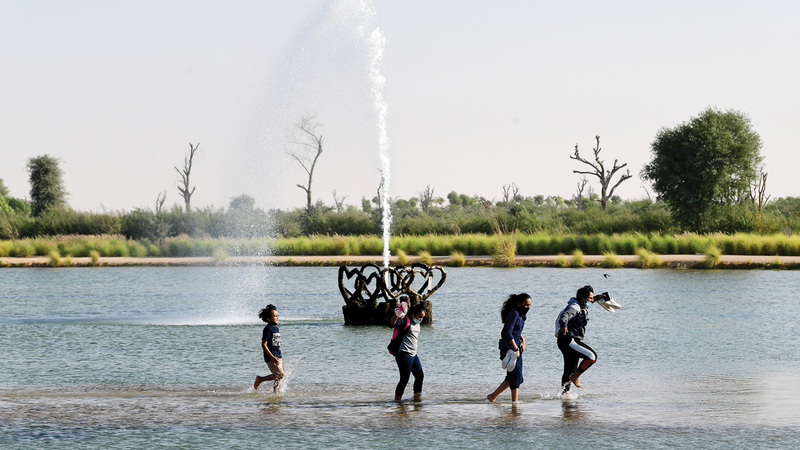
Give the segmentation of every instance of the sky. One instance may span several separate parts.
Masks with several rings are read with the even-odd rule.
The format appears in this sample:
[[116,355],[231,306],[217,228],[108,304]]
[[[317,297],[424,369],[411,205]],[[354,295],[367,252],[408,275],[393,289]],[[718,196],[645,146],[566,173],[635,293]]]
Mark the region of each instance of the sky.
[[[708,107],[746,112],[762,141],[768,196],[800,196],[793,173],[800,164],[796,133],[800,119],[800,3],[789,1],[608,1],[604,2],[356,0],[108,1],[4,0],[0,2],[0,175],[13,197],[30,197],[25,165],[29,158],[47,154],[60,159],[69,206],[86,211],[152,209],[159,193],[167,191],[167,204],[181,203],[175,166],[182,167],[190,144],[199,144],[191,176],[193,207],[227,207],[230,199],[244,193],[255,198],[258,207],[290,209],[304,206],[307,175],[289,153],[303,154],[296,143],[297,122],[311,116],[325,145],[315,169],[312,188],[313,200],[333,204],[333,192],[352,206],[376,195],[380,178],[378,94],[386,108],[391,197],[408,199],[430,187],[443,198],[451,191],[500,200],[505,185],[516,184],[521,195],[572,196],[586,167],[569,158],[577,143],[583,157],[591,157],[596,135],[600,135],[601,157],[609,167],[615,159],[633,174],[614,193],[626,199],[646,198],[653,190],[638,175],[651,156],[649,147],[659,129],[685,123]],[[377,30],[382,39],[380,60],[372,38]],[[588,181],[599,192],[596,177]]]

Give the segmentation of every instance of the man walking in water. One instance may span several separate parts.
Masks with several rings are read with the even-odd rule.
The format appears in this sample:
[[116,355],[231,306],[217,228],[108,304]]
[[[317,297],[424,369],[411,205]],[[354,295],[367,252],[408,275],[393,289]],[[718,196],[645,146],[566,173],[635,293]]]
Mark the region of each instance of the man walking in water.
[[260,384],[265,381],[274,381],[273,392],[277,393],[280,387],[280,381],[285,375],[282,362],[282,357],[280,348],[281,340],[280,332],[278,327],[279,315],[277,309],[274,305],[270,304],[259,312],[259,318],[268,324],[263,328],[261,346],[263,350],[264,359],[270,370],[271,374],[263,377],[257,375],[253,386],[256,391]]

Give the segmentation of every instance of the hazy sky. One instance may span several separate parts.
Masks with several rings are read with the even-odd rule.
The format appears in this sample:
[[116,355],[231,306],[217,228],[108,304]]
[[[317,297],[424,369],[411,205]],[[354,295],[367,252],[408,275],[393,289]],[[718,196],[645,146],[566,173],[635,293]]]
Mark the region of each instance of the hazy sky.
[[800,5],[795,1],[610,1],[600,2],[355,0],[231,1],[65,1],[4,0],[0,6],[0,175],[15,197],[28,197],[26,159],[47,153],[61,160],[70,206],[80,210],[152,208],[159,192],[167,191],[167,203],[180,202],[174,165],[181,166],[191,143],[201,145],[192,174],[193,206],[227,206],[229,199],[246,192],[262,207],[303,207],[306,195],[295,184],[305,183],[305,172],[288,156],[291,127],[305,115],[316,114],[326,146],[316,170],[313,196],[331,205],[333,189],[351,205],[375,195],[379,178],[378,146],[369,37],[379,27],[386,41],[382,70],[392,164],[391,196],[405,198],[418,195],[429,184],[442,198],[450,191],[499,199],[505,184],[516,183],[522,195],[559,195],[569,198],[581,177],[571,171],[584,167],[568,158],[577,142],[585,157],[590,157],[595,135],[601,135],[602,159],[627,163],[633,176],[616,191],[623,198],[646,197],[638,172],[650,158],[650,144],[659,128],[676,126],[709,106],[746,112],[763,141],[769,195],[800,196],[793,174],[800,165],[797,134],[800,110]]

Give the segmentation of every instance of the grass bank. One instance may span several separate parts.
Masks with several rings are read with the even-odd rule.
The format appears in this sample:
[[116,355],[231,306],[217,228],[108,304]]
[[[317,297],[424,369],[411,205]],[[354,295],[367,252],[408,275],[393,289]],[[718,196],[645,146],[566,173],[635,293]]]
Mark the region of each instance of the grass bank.
[[[321,236],[268,239],[227,239],[193,238],[185,235],[154,242],[147,240],[131,240],[119,235],[105,235],[91,236],[69,235],[38,238],[0,241],[0,257],[46,256],[55,251],[63,257],[88,257],[94,252],[103,257],[142,257],[149,256],[180,257],[207,256],[219,259],[228,256],[261,256],[265,255],[288,256],[365,256],[382,254],[383,244],[379,236]],[[705,254],[713,248],[726,255],[800,256],[800,235],[716,234],[702,235],[687,233],[676,235],[628,233],[608,235],[602,234],[582,235],[537,233],[517,235],[516,255],[573,255],[577,252],[586,255],[635,255],[643,250],[655,255],[686,254]],[[496,254],[500,241],[496,235],[476,234],[454,235],[396,236],[391,239],[390,250],[394,255],[402,251],[408,255],[448,256],[455,254],[470,256]]]

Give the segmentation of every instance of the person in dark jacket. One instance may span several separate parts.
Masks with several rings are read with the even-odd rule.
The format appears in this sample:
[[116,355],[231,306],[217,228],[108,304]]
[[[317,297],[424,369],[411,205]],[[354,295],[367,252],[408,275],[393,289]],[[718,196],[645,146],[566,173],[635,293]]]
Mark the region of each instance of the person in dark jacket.
[[506,373],[506,377],[496,390],[487,396],[488,401],[495,402],[498,396],[507,389],[511,388],[511,398],[514,403],[518,402],[519,387],[523,382],[523,376],[522,372],[523,366],[522,357],[525,347],[525,340],[522,334],[526,318],[532,302],[529,294],[521,293],[510,295],[501,308],[501,319],[504,325],[499,343],[500,359],[504,358],[509,350],[517,353],[516,366],[512,371]]
[[569,392],[572,383],[579,388],[583,387],[579,380],[581,375],[596,362],[597,356],[594,350],[583,342],[586,325],[588,321],[588,304],[594,302],[594,291],[591,286],[587,285],[578,290],[575,297],[571,298],[556,320],[555,327],[555,332],[558,348],[562,353],[564,361],[563,371],[561,380],[563,393]]

